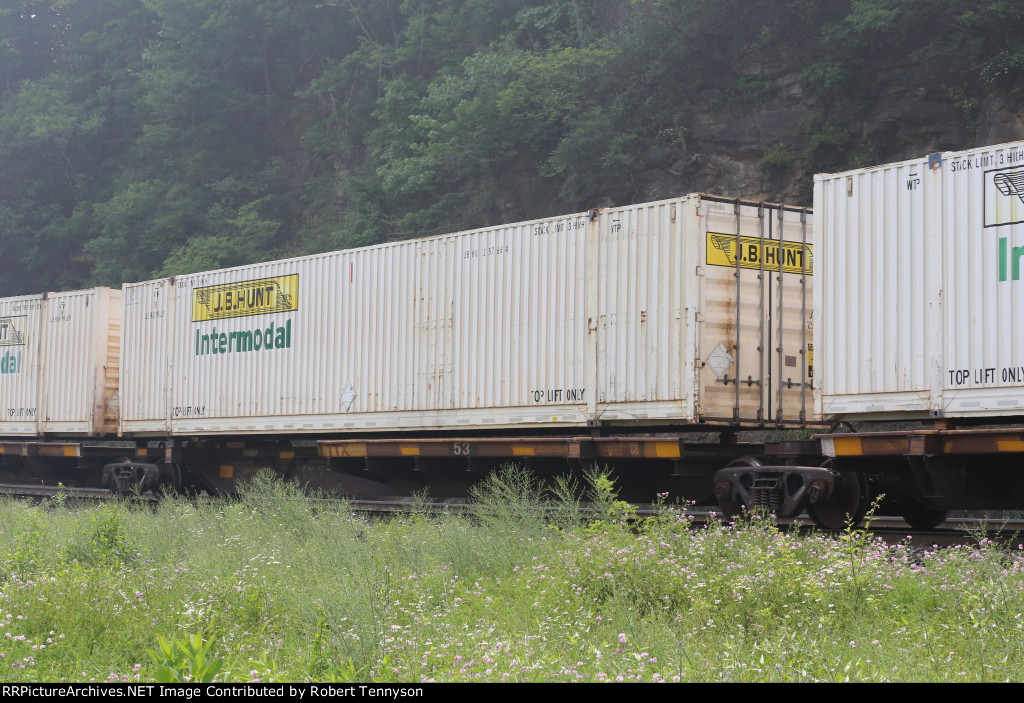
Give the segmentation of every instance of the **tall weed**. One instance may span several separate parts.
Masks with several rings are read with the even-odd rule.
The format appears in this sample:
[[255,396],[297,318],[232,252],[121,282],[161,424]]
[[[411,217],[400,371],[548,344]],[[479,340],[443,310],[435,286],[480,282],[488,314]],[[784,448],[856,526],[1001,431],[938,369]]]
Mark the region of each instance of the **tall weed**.
[[625,522],[611,480],[591,481],[590,505],[606,506],[582,519],[569,513],[584,495],[572,482],[545,484],[524,472],[496,476],[480,488],[480,513],[370,520],[352,515],[343,503],[307,502],[296,488],[269,477],[233,502],[216,504],[174,496],[153,510],[121,505],[48,509],[0,500],[0,665],[5,681],[302,680],[337,681],[903,681],[1018,680],[1024,675],[1024,549],[1007,550],[990,543],[950,550],[923,550],[906,545],[887,546],[859,533],[846,540],[784,532],[757,515],[743,523],[694,529],[682,510],[665,506],[654,517]]

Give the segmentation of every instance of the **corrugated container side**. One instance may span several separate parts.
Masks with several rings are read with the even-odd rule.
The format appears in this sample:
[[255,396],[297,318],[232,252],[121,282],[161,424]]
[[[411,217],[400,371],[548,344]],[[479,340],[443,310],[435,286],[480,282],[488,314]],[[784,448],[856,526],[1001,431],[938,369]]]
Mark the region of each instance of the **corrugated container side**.
[[169,392],[172,372],[169,356],[170,304],[173,281],[168,279],[142,283],[125,284],[122,290],[122,331],[120,379],[120,408],[122,424],[130,422],[135,431],[159,433],[170,432],[169,420],[172,415]]
[[2,401],[0,421],[0,436],[31,436],[36,434],[39,408],[40,366],[40,334],[42,319],[43,295],[34,295],[0,299],[0,397]]
[[118,359],[121,305],[121,292],[104,288],[1,300],[0,311],[10,313],[6,318],[12,346],[5,347],[9,373],[1,374],[0,387],[5,407],[5,422],[0,423],[0,432],[8,436],[31,436],[43,433],[93,436],[116,433],[118,429]]
[[1024,332],[1017,320],[1024,305],[1024,286],[1014,283],[1014,248],[1024,244],[1024,212],[1015,182],[1024,186],[1024,142],[935,156],[844,173],[817,175],[815,182],[816,245],[824,268],[816,299],[821,319],[815,333],[821,372],[819,407],[825,417],[924,417],[1021,414],[1024,409]]
[[43,433],[98,435],[117,432],[117,390],[118,364],[116,350],[119,345],[121,306],[121,292],[105,288],[49,294],[44,303],[41,405],[39,431]]
[[1024,265],[1024,141],[943,155],[944,189],[939,206],[944,225],[944,284],[943,297],[945,337],[941,346],[941,412],[947,417],[1024,414]]
[[[582,388],[584,314],[582,303],[583,216],[576,216],[355,250],[176,278],[172,295],[172,328],[186,331],[187,341],[172,341],[171,428],[179,432],[324,431],[340,429],[427,428],[532,423],[586,422],[578,400],[567,400],[566,385]],[[257,305],[226,311],[217,308],[237,305],[237,294],[260,285],[272,290],[294,284],[291,302],[272,313]],[[137,386],[124,379],[130,404],[159,409],[150,399],[160,389],[144,377]],[[160,431],[139,414],[124,413],[126,433]],[[270,336],[276,342],[269,350],[263,341]]]
[[660,202],[602,211],[600,218],[597,320],[598,350],[597,410],[600,420],[636,421],[674,419],[689,423],[696,418],[694,379],[694,313],[687,314],[687,300],[692,311],[696,309],[697,274],[699,243],[696,212],[699,200]]
[[[718,354],[698,346],[707,241],[700,196],[508,225],[126,286],[122,432],[204,434],[542,426],[585,427],[589,424],[656,422],[686,424],[698,420],[701,377],[695,365]],[[739,388],[746,420],[791,394],[770,386],[779,356],[768,353],[746,372],[752,383],[735,384],[736,371],[714,362],[721,373],[732,376],[727,413]],[[765,304],[774,283],[756,284],[758,303],[744,306],[743,314],[770,317],[779,309]],[[787,303],[783,335],[796,345],[806,323]],[[759,272],[743,268],[744,292]],[[712,297],[713,304],[730,310],[728,298]],[[799,418],[799,409],[781,413],[788,421]],[[743,325],[764,330],[761,317]],[[735,282],[732,268],[716,274]],[[165,301],[153,296],[162,286],[168,291]],[[801,358],[800,348],[785,357]]]
[[451,340],[440,351],[450,385],[437,407],[473,410],[459,417],[459,424],[487,424],[498,421],[493,410],[512,407],[504,422],[515,424],[531,422],[583,422],[585,418],[586,288],[586,218],[580,214],[541,222],[513,224],[444,238],[454,264],[449,280],[452,317],[445,321]]
[[816,289],[816,307],[820,312],[815,348],[821,373],[819,387],[822,414],[829,415],[854,412],[909,412],[927,415],[933,404],[931,395],[936,383],[934,351],[941,334],[940,303],[942,250],[941,228],[934,205],[941,197],[942,173],[929,168],[927,158],[842,174],[818,176],[815,183],[816,247],[822,273]]

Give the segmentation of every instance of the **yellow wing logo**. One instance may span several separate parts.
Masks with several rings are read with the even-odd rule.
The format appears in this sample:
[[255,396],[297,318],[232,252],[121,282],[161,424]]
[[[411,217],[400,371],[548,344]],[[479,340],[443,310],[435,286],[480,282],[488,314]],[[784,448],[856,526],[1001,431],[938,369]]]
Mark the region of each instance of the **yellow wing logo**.
[[[735,266],[735,256],[733,250],[733,246],[736,242],[736,238],[718,234],[708,233],[709,238],[714,248],[722,252],[726,258],[728,266]],[[712,263],[710,260],[708,263]]]
[[706,263],[710,265],[736,268],[737,262],[740,268],[776,271],[787,273],[813,275],[813,254],[811,245],[795,242],[762,239],[758,237],[749,237],[707,232]]
[[26,316],[16,316],[14,317],[0,317],[0,346],[17,346],[25,344],[25,326]]
[[1016,195],[1024,203],[1024,170],[1009,173],[998,173],[993,176],[993,183],[1004,196]]
[[193,291],[192,322],[294,311],[298,309],[298,274],[285,276],[258,279],[228,284],[223,284],[198,288]]

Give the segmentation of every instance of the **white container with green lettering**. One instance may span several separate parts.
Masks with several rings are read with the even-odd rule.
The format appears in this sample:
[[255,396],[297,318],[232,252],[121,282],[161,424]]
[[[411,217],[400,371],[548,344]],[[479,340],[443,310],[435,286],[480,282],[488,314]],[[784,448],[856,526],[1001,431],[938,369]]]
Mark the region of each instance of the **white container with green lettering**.
[[815,329],[819,383],[818,411],[830,418],[1006,416],[1024,413],[1024,141],[957,152],[946,152],[908,161],[841,173],[817,175],[815,181],[816,252],[820,273],[815,291],[820,317]]
[[811,413],[811,235],[808,210],[698,195],[601,210],[140,283],[124,285],[125,338],[122,375],[122,429],[123,433],[203,435],[375,432],[409,429],[463,431],[495,428],[588,430],[600,426],[666,426],[699,423],[798,424]]

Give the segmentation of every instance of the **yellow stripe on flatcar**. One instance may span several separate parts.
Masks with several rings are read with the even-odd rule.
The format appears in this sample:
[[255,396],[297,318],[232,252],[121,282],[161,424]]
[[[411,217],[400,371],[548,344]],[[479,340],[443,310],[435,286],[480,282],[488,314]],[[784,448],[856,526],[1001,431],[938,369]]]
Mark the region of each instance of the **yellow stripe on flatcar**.
[[404,446],[400,446],[400,456],[418,456],[421,454],[419,446],[406,446],[402,445]]
[[997,450],[1000,452],[1024,452],[1024,441],[1018,440],[999,440],[997,443]]
[[367,454],[367,442],[345,442],[338,444],[321,444],[321,456],[329,456],[337,458],[341,458],[347,456],[353,456],[359,458],[366,458]]
[[221,465],[219,468],[219,477],[227,479],[233,478],[233,465]]
[[855,437],[833,437],[833,443],[836,456],[859,456],[863,455],[863,451],[861,438]]
[[658,458],[680,458],[679,444],[675,442],[655,442],[655,456]]
[[136,457],[143,457],[147,455],[147,449],[145,448],[136,448],[135,453]]
[[512,446],[512,454],[515,456],[534,456],[536,452],[535,451],[534,447],[526,446]]
[[296,454],[292,451],[282,451],[278,454],[280,459],[293,459]]
[[78,446],[73,445],[63,447],[63,455],[66,457],[73,457],[77,456]]

